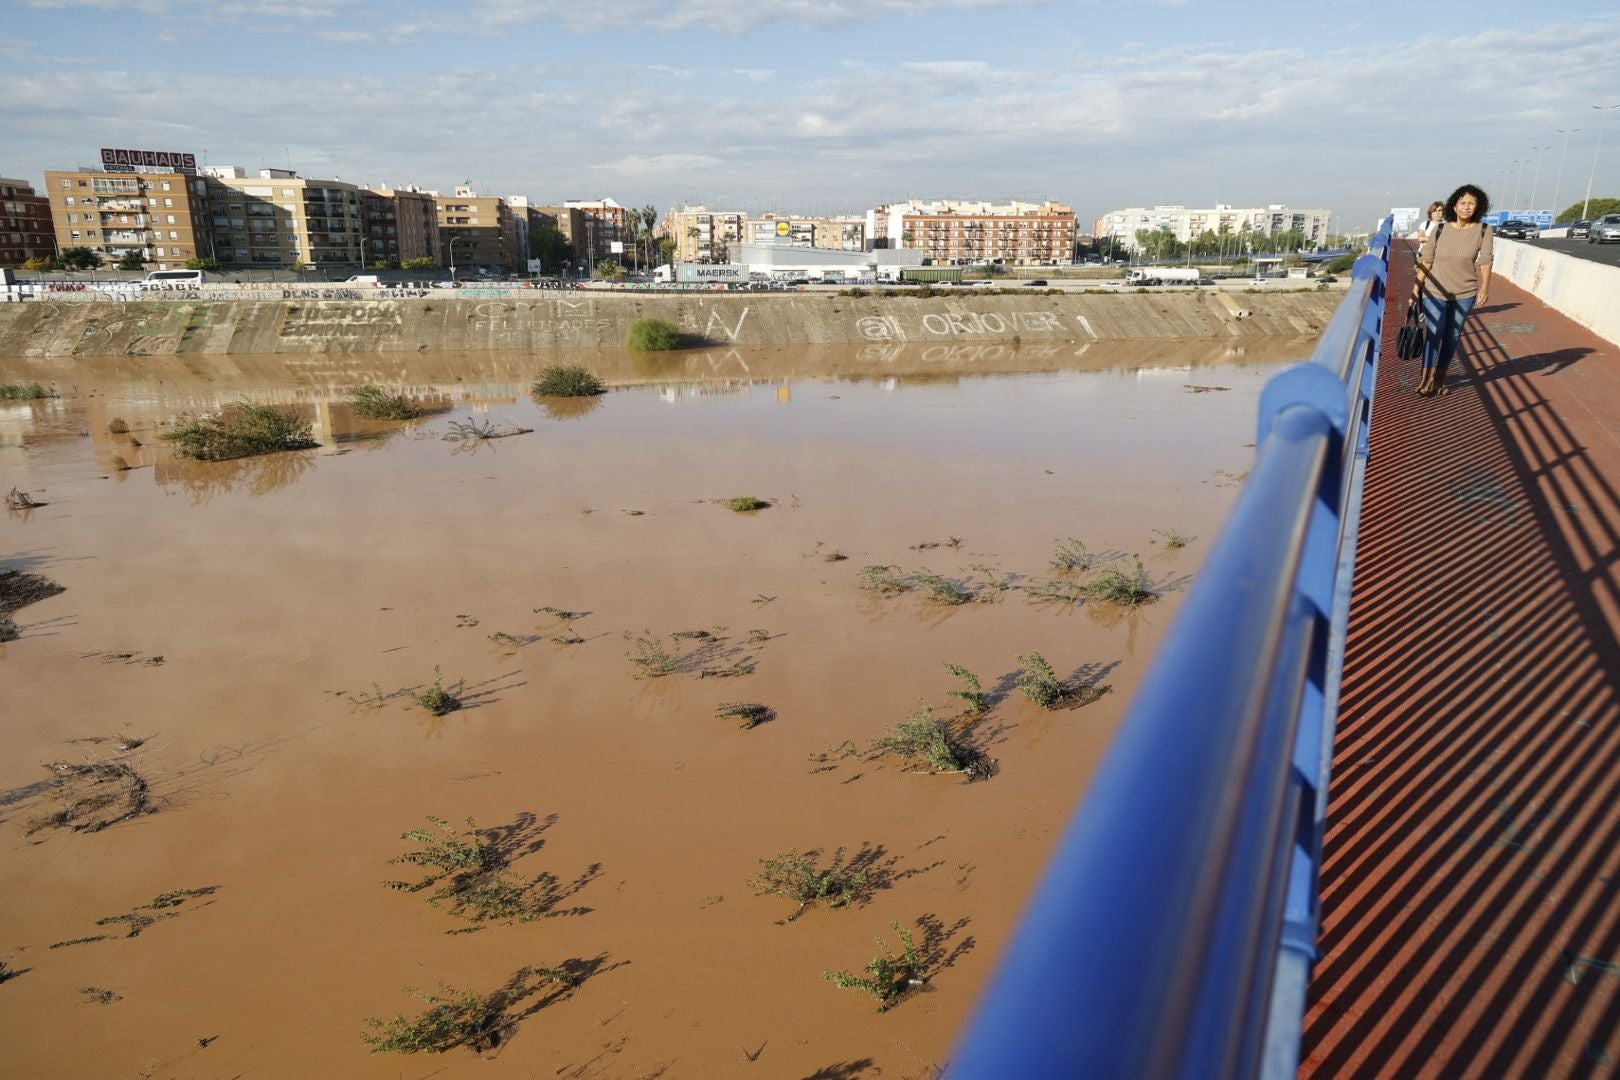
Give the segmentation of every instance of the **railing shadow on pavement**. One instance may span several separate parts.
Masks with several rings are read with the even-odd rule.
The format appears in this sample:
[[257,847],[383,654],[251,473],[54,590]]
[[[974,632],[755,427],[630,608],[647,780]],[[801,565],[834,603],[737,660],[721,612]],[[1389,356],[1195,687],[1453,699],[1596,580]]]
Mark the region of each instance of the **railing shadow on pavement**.
[[[1304,1036],[1304,1076],[1535,1076],[1607,1074],[1620,1022],[1620,859],[1620,642],[1620,495],[1538,383],[1592,353],[1581,346],[1513,358],[1492,330],[1525,316],[1499,303],[1470,320],[1448,395],[1426,400],[1405,392],[1381,395],[1357,572],[1357,605],[1349,630],[1322,881],[1323,929]],[[1417,372],[1403,369],[1388,389],[1415,384]]]

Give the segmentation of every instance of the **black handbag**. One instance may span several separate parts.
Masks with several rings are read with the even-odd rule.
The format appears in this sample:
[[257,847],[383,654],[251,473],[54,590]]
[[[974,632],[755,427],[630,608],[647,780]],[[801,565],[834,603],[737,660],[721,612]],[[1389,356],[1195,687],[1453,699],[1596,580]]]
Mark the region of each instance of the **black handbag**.
[[1405,323],[1398,331],[1396,345],[1397,356],[1401,360],[1412,360],[1422,358],[1426,341],[1426,329],[1419,315],[1419,304],[1415,302],[1408,307]]

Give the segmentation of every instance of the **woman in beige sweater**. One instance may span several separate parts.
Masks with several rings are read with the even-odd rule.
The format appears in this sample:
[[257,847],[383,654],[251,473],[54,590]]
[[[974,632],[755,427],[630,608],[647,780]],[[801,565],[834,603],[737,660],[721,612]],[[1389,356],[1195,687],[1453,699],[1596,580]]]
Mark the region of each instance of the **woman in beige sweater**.
[[1428,397],[1443,392],[1444,373],[1455,353],[1466,318],[1477,303],[1487,302],[1492,264],[1492,238],[1490,230],[1481,220],[1489,210],[1488,195],[1478,187],[1467,183],[1456,190],[1445,203],[1443,221],[1424,238],[1418,257],[1412,301],[1421,300],[1427,330],[1422,377],[1417,393]]

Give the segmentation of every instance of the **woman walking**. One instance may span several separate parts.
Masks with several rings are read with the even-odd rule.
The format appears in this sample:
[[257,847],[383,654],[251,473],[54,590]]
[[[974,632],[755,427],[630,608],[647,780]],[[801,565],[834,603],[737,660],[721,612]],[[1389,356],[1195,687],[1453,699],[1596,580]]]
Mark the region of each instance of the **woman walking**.
[[1489,210],[1488,196],[1478,187],[1467,183],[1456,190],[1444,204],[1442,219],[1423,240],[1418,257],[1412,301],[1421,301],[1427,331],[1423,361],[1423,376],[1417,391],[1422,397],[1441,393],[1445,372],[1455,353],[1467,317],[1477,303],[1487,302],[1492,262],[1491,230],[1480,221]]
[[1412,231],[1408,238],[1421,241],[1436,230],[1439,222],[1443,220],[1444,203],[1437,201],[1430,204],[1426,213],[1426,220]]

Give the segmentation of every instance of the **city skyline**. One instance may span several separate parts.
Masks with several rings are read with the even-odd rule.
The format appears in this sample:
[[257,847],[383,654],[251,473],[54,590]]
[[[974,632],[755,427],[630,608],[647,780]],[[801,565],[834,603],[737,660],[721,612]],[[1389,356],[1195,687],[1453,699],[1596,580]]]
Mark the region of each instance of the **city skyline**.
[[226,0],[22,0],[0,41],[8,77],[0,173],[38,183],[45,171],[94,164],[99,146],[187,150],[212,165],[291,167],[304,176],[524,195],[543,201],[611,196],[623,204],[847,214],[906,198],[1054,199],[1074,206],[1083,223],[1115,208],[1161,204],[1330,206],[1342,228],[1366,228],[1393,205],[1424,203],[1467,180],[1487,187],[1498,206],[1576,202],[1585,189],[1601,124],[1607,124],[1594,195],[1620,193],[1620,123],[1591,107],[1620,103],[1609,44],[1620,22],[1609,4],[1575,0],[1539,24],[1505,3],[1279,5],[1043,3],[1026,0],[639,0],[595,11],[564,3],[475,0],[460,7],[367,1],[337,9],[300,0],[247,4]]

